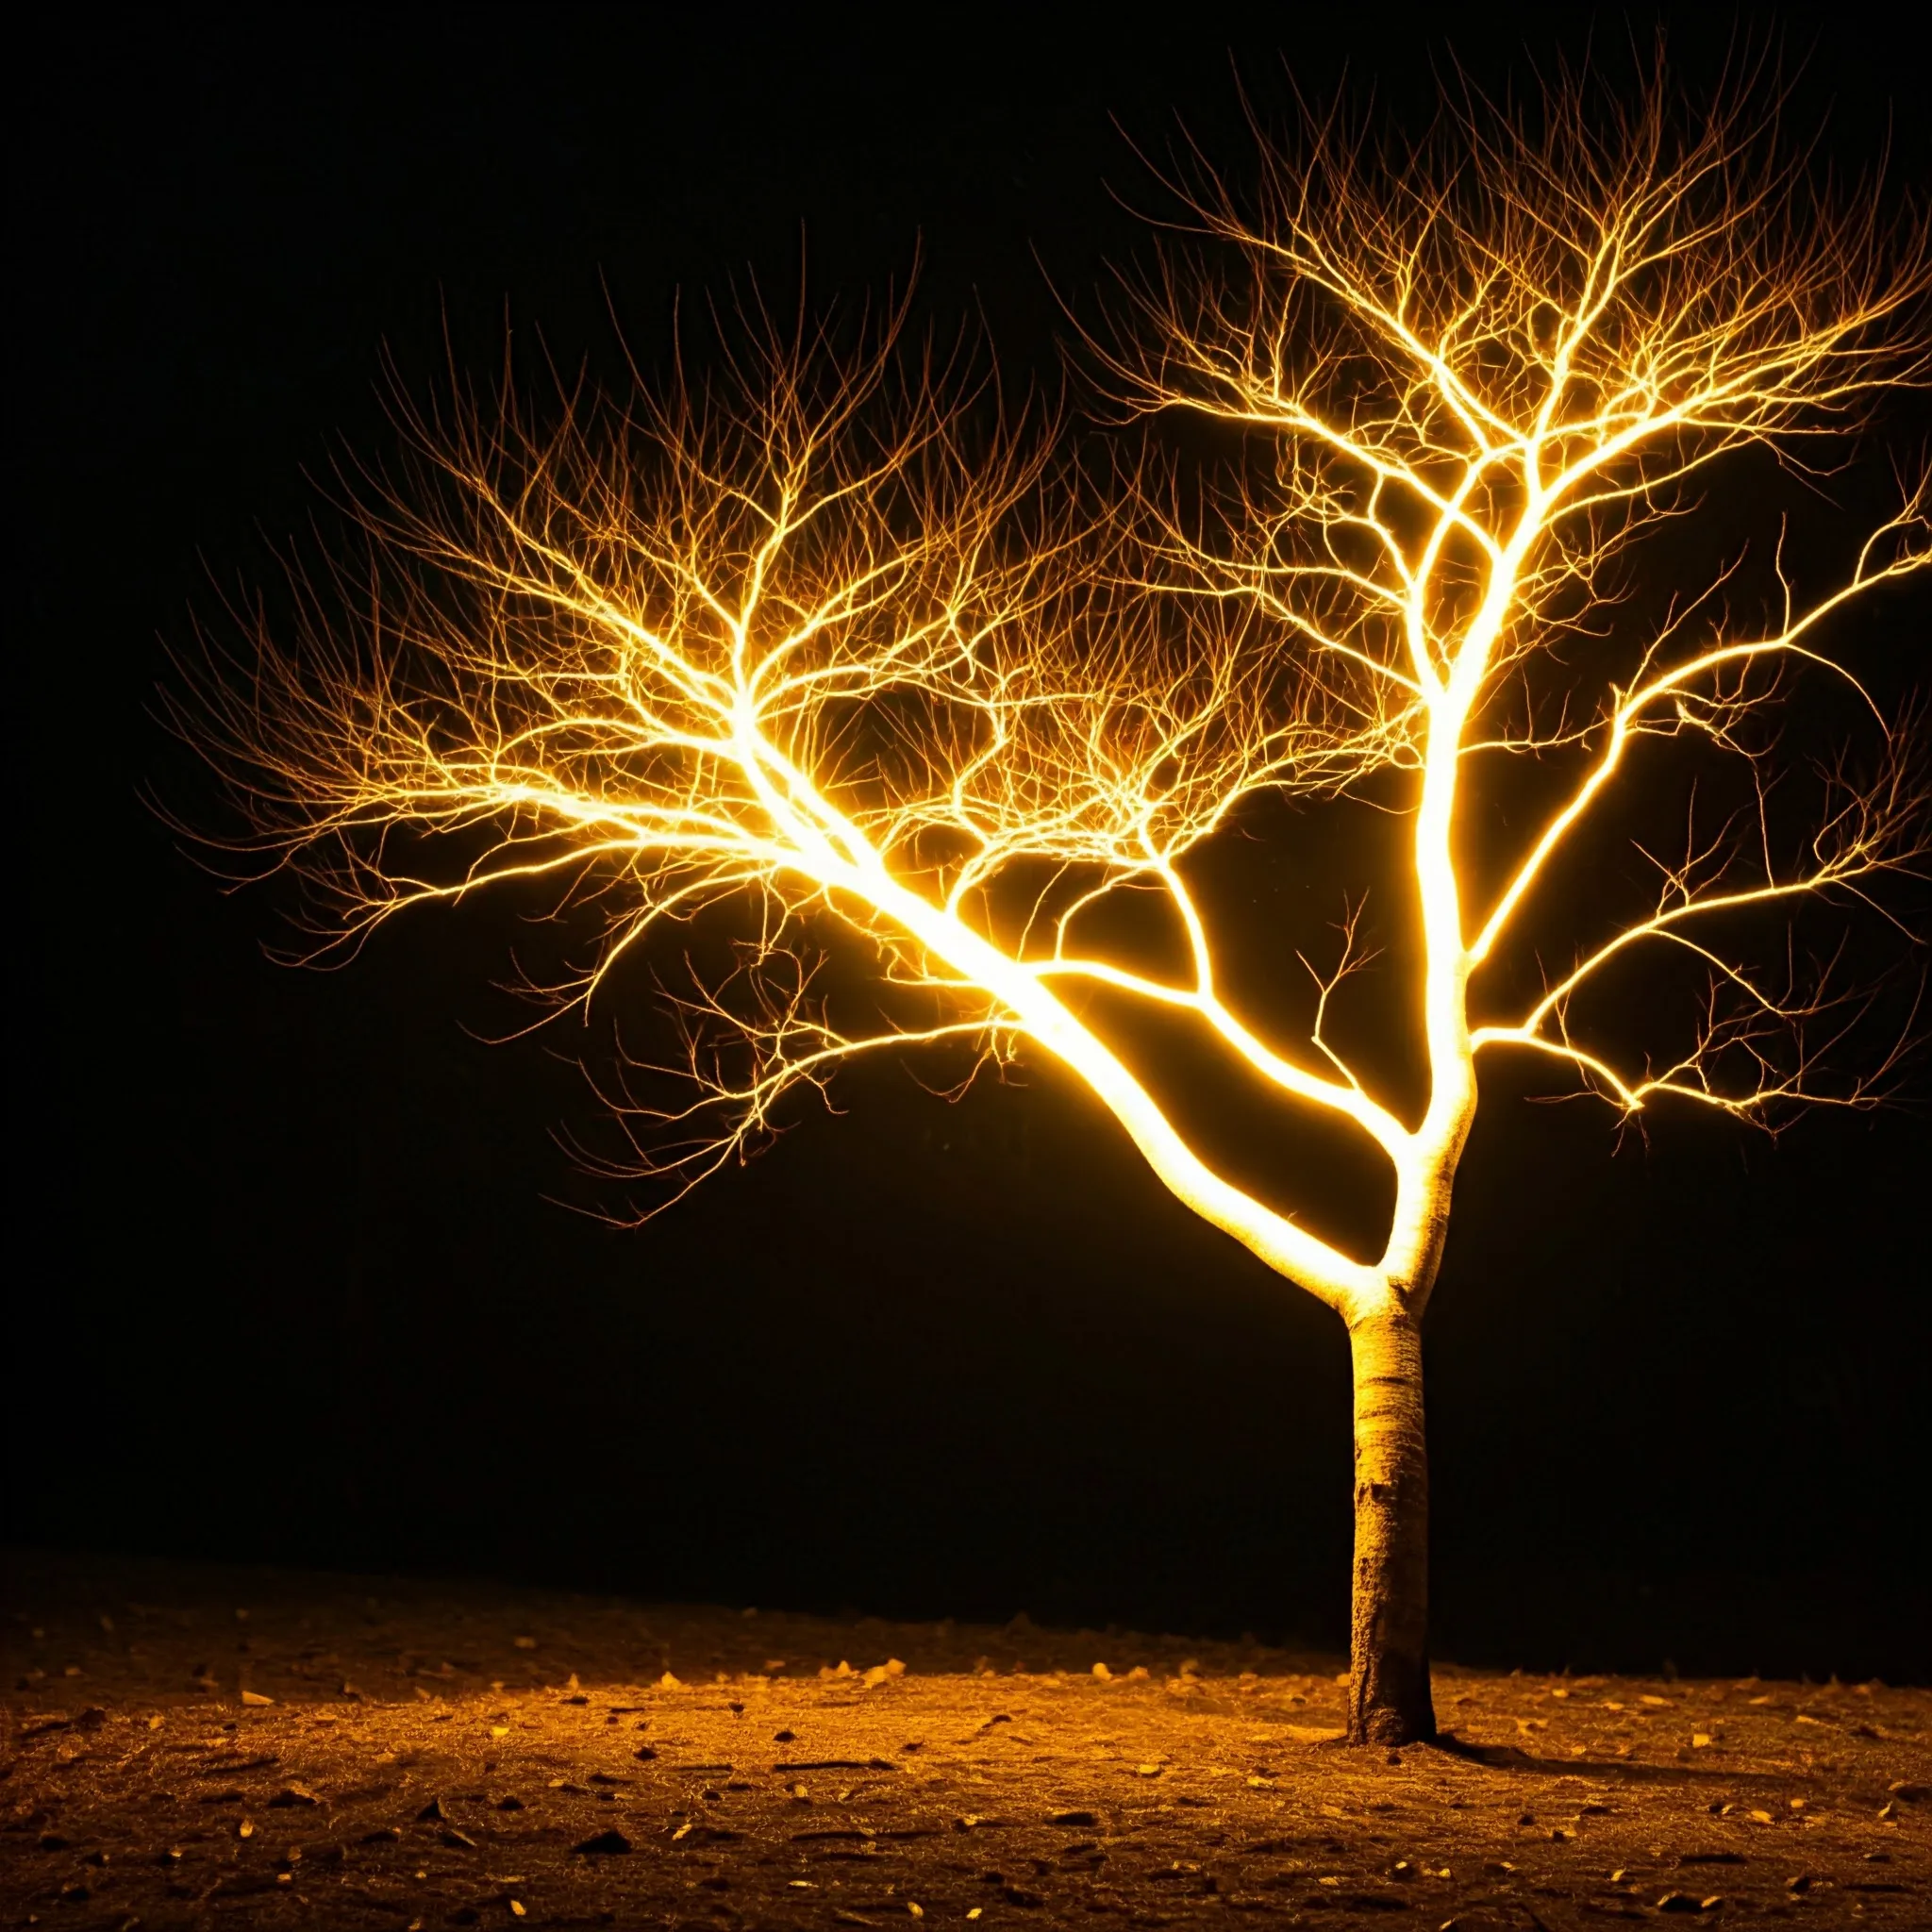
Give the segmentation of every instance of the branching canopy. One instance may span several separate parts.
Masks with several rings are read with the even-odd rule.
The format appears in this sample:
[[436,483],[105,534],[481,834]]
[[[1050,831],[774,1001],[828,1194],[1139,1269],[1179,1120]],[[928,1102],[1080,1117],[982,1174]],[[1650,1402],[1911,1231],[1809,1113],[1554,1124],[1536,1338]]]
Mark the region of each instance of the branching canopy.
[[[1625,1109],[1667,1092],[1740,1113],[1820,1093],[1809,1051],[1777,1049],[1818,1006],[1722,951],[1723,916],[1822,893],[1859,895],[1926,856],[1924,790],[1895,720],[1877,712],[1876,774],[1843,783],[1803,853],[1780,854],[1762,810],[1664,864],[1655,911],[1593,941],[1520,1014],[1473,1025],[1472,980],[1517,941],[1521,914],[1651,737],[1692,737],[1757,760],[1752,722],[1799,674],[1841,678],[1831,621],[1848,603],[1932,564],[1923,478],[1825,590],[1743,625],[1725,610],[1721,560],[1646,644],[1617,636],[1615,561],[1658,520],[1685,515],[1712,464],[1757,445],[1801,463],[1870,419],[1886,385],[1925,377],[1931,256],[1921,212],[1876,220],[1877,190],[1839,192],[1781,143],[1749,75],[1708,114],[1680,114],[1660,77],[1635,109],[1565,80],[1523,111],[1457,95],[1423,142],[1391,149],[1337,109],[1260,142],[1259,191],[1244,201],[1191,155],[1168,178],[1183,212],[1088,341],[1134,415],[1193,414],[1240,431],[1245,454],[1205,497],[1119,436],[1101,482],[958,356],[909,349],[904,305],[843,333],[752,310],[713,378],[611,400],[571,394],[548,428],[510,392],[400,413],[404,466],[354,486],[365,553],[293,577],[296,622],[186,657],[173,720],[235,789],[255,847],[302,870],[341,941],[411,903],[541,877],[593,891],[606,923],[594,968],[567,996],[588,1000],[620,959],[706,907],[740,908],[740,970],[678,994],[691,1031],[685,1095],[640,1141],[661,1173],[691,1180],[761,1133],[784,1093],[858,1054],[950,1037],[1051,1056],[1095,1091],[1180,1199],[1350,1318],[1427,1298],[1484,1049],[1511,1045],[1562,1060]],[[1419,1120],[1374,1094],[1325,1037],[1269,1038],[1226,1004],[1190,858],[1258,792],[1330,795],[1394,782],[1410,815],[1430,1097]],[[1223,1177],[1191,1147],[1074,997],[1094,983],[1192,1019],[1264,1082],[1371,1139],[1395,1169],[1397,1203],[1383,1253],[1357,1262]],[[1633,948],[1658,944],[1702,956],[1716,990],[1701,1039],[1669,1066],[1627,1065],[1567,1024],[1576,992]],[[1473,759],[1566,757],[1582,775],[1476,902],[1458,812]],[[830,916],[872,941],[889,976],[936,996],[930,1027],[835,1025],[813,995],[807,923]],[[1108,955],[1094,909],[1123,891],[1160,894],[1188,966],[1163,979]]]

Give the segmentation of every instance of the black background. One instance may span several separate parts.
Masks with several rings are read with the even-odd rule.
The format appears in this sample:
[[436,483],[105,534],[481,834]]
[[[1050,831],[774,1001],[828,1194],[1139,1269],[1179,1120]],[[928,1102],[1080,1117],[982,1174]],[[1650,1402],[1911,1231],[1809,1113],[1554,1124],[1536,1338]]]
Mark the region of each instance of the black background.
[[[141,801],[144,787],[192,814],[198,780],[148,715],[167,641],[316,508],[309,483],[339,441],[381,454],[380,345],[419,390],[436,378],[445,318],[460,357],[487,372],[505,328],[610,367],[606,292],[646,362],[669,345],[672,312],[746,270],[789,292],[805,232],[815,291],[875,289],[924,246],[924,315],[982,309],[1007,369],[1052,376],[1058,284],[1078,294],[1135,234],[1110,190],[1153,199],[1120,130],[1160,145],[1178,113],[1236,171],[1244,153],[1229,54],[1263,100],[1282,98],[1276,49],[1316,95],[1347,71],[1394,125],[1422,114],[1443,42],[1282,8],[1259,24],[1201,8],[1101,30],[966,9],[772,24],[755,11],[302,12],[43,21],[15,70],[11,235],[13,1122],[3,1536],[8,1541],[510,1575],[777,1606],[1127,1624],[1336,1640],[1344,1625],[1348,1528],[1346,1342],[1339,1324],[1170,1201],[1087,1102],[1043,1073],[947,1107],[887,1069],[641,1233],[608,1229],[545,1200],[587,1193],[550,1134],[588,1113],[569,1040],[491,1046],[515,915],[488,909],[403,921],[340,974],[289,972],[261,957],[282,929],[273,890],[224,896]],[[1490,1076],[1429,1331],[1440,1649],[1472,1660],[1924,1674],[1924,1428],[1932,1400],[1921,1249],[1928,1138],[1921,1112],[1809,1118],[1776,1145],[1713,1120],[1669,1118],[1621,1142],[1602,1109],[1529,1105],[1506,1069]],[[1870,158],[1915,64],[1862,8],[1788,14],[1799,119],[1832,114],[1820,162]],[[1611,13],[1548,30],[1489,12],[1454,43],[1485,82],[1651,27]],[[1671,25],[1675,66],[1707,78],[1724,37],[1688,16]],[[1892,167],[1924,188],[1932,148],[1903,96]],[[1888,607],[1893,658],[1924,657],[1924,599]]]

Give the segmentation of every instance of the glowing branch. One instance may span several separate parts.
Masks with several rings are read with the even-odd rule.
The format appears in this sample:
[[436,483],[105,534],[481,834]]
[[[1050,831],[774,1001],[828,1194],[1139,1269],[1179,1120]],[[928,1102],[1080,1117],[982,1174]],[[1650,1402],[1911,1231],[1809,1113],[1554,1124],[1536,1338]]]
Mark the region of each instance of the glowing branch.
[[[1471,977],[1514,958],[1519,917],[1588,821],[1644,789],[1636,743],[1676,738],[1760,761],[1768,735],[1749,728],[1801,670],[1854,679],[1830,627],[1848,606],[1932,564],[1923,487],[1824,590],[1800,598],[1776,561],[1775,620],[1751,631],[1711,613],[1746,585],[1741,560],[1695,586],[1648,649],[1622,648],[1615,560],[1659,521],[1690,513],[1685,479],[1748,446],[1789,451],[1856,425],[1888,385],[1932,373],[1924,319],[1932,264],[1924,227],[1876,222],[1870,195],[1828,202],[1734,102],[1678,124],[1659,83],[1634,112],[1563,83],[1544,96],[1540,125],[1467,100],[1420,146],[1386,156],[1336,113],[1265,151],[1253,207],[1204,171],[1177,182],[1194,236],[1129,281],[1117,327],[1090,337],[1145,437],[1093,481],[1008,421],[961,358],[904,353],[901,308],[856,344],[758,316],[726,348],[718,386],[603,406],[570,394],[545,434],[511,394],[425,413],[399,400],[404,473],[351,479],[368,554],[291,582],[289,635],[242,611],[242,646],[203,643],[175,721],[229,783],[251,852],[300,869],[320,903],[318,944],[352,942],[406,904],[546,885],[607,924],[559,1007],[618,997],[618,970],[669,925],[735,911],[746,927],[732,970],[667,995],[686,1036],[677,1105],[614,1094],[642,1168],[682,1185],[770,1133],[787,1096],[858,1056],[969,1043],[986,1059],[1046,1056],[1091,1090],[1176,1197],[1357,1324],[1420,1314],[1434,1282],[1483,1048],[1513,1046],[1562,1060],[1625,1109],[1665,1093],[1745,1115],[1821,1091],[1802,1032],[1840,1004],[1774,985],[1723,949],[1734,919],[1829,897],[1857,906],[1926,856],[1923,785],[1902,737],[1876,781],[1843,786],[1802,862],[1775,866],[1767,808],[1671,866],[1647,911],[1598,905],[1578,962],[1511,1022],[1471,1026]],[[1357,894],[1301,1028],[1237,1017],[1193,856],[1260,796],[1361,798],[1407,814],[1419,957],[1397,996],[1425,1040],[1423,1108],[1371,1091],[1342,1044],[1337,989],[1367,961]],[[1372,1141],[1393,1172],[1395,1206],[1379,1253],[1357,1260],[1214,1171],[1074,994],[1081,987],[1180,1022],[1226,1064]],[[1570,1037],[1570,1012],[1620,964],[1659,948],[1702,958],[1714,989],[1690,1056],[1638,1074]],[[1467,760],[1578,757],[1569,794],[1494,874],[1504,881],[1472,941],[1464,925]],[[807,963],[840,930],[881,960],[879,1011],[834,1014]],[[1109,944],[1107,909],[1153,893],[1186,964],[1164,975]],[[1182,410],[1228,430],[1229,461],[1204,492],[1156,447],[1162,419]]]
[[[1886,536],[1926,528],[1917,500],[1866,544],[1851,580],[1818,601],[1775,636],[1711,648],[1666,671],[1651,674],[1647,663],[1641,682],[1629,693],[1613,693],[1603,750],[1569,801],[1556,814],[1504,891],[1468,955],[1474,966],[1488,956],[1545,865],[1616,774],[1630,742],[1646,729],[1645,714],[1667,698],[1676,697],[1700,681],[1783,658],[1824,669],[1846,680],[1871,708],[1871,699],[1851,671],[1833,658],[1806,646],[1802,640],[1830,615],[1876,586],[1932,567],[1932,547],[1906,548],[1875,569],[1870,563],[1874,545]],[[1750,708],[1752,700],[1740,693],[1711,698],[1698,712],[1679,705],[1664,730],[1697,728],[1715,739],[1723,738],[1726,724]]]

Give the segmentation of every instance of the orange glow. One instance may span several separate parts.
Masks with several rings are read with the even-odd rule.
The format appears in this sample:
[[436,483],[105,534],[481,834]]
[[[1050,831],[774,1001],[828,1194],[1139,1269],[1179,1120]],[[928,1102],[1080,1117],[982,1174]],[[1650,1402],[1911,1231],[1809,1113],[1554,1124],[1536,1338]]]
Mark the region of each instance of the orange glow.
[[[963,1038],[990,1056],[1050,1055],[1099,1097],[1176,1197],[1351,1322],[1425,1302],[1443,1246],[1452,1178],[1477,1104],[1477,1056],[1508,1047],[1557,1058],[1626,1110],[1669,1094],[1742,1114],[1821,1091],[1806,1061],[1750,1050],[1809,1012],[1720,950],[1717,915],[1871,884],[1924,855],[1923,810],[1899,758],[1841,799],[1801,862],[1783,864],[1763,824],[1732,827],[1662,873],[1656,910],[1588,947],[1533,1005],[1479,1025],[1481,974],[1512,955],[1521,916],[1647,738],[1694,736],[1751,758],[1740,726],[1796,672],[1838,676],[1829,621],[1849,603],[1932,563],[1923,480],[1826,592],[1754,629],[1727,619],[1715,569],[1620,683],[1608,648],[1610,560],[1688,500],[1678,486],[1755,444],[1791,449],[1855,425],[1879,385],[1924,373],[1925,235],[1874,232],[1869,204],[1823,205],[1739,115],[1718,113],[1677,141],[1660,96],[1624,122],[1559,89],[1536,133],[1477,107],[1436,147],[1382,158],[1331,119],[1272,161],[1252,214],[1211,181],[1190,196],[1208,252],[1173,251],[1140,282],[1102,353],[1135,409],[1206,413],[1274,452],[1222,525],[1185,516],[1150,464],[1096,517],[1012,425],[988,429],[967,377],[901,348],[899,311],[842,355],[813,332],[754,331],[717,390],[574,413],[544,436],[513,405],[404,419],[416,469],[364,512],[373,560],[301,591],[300,635],[201,660],[180,725],[235,784],[263,841],[328,890],[351,938],[405,906],[544,877],[593,886],[609,923],[585,1002],[623,958],[720,901],[745,912],[740,971],[687,996],[689,1104],[648,1123],[658,1171],[694,1181],[759,1134],[784,1093],[864,1053]],[[1190,858],[1257,793],[1337,796],[1393,775],[1406,791],[1429,1097],[1416,1121],[1371,1091],[1324,1035],[1265,1039],[1225,1002]],[[1077,990],[1093,984],[1192,1018],[1258,1078],[1374,1141],[1395,1174],[1395,1207],[1380,1255],[1355,1260],[1213,1170],[1082,1010]],[[1689,1055],[1657,1071],[1570,1031],[1572,996],[1632,947],[1690,947],[1729,993]],[[1581,757],[1584,774],[1480,903],[1466,879],[1472,760]],[[807,921],[828,912],[877,946],[887,978],[936,993],[941,1015],[926,1029],[835,1027],[811,994]],[[1098,906],[1124,892],[1158,894],[1188,963],[1167,979],[1135,969],[1094,939]],[[1605,666],[1593,705],[1547,715],[1521,700],[1555,664]],[[1740,1044],[1763,1077],[1726,1086]]]

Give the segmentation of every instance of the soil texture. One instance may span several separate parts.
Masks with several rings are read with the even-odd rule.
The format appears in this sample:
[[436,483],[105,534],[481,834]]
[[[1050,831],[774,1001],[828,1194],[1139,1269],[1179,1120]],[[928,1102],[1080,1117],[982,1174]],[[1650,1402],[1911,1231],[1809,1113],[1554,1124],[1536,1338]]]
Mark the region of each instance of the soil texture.
[[1340,1742],[1346,1685],[1335,1657],[1163,1636],[821,1618],[750,1609],[651,1605],[476,1584],[408,1582],[19,1552],[6,1557],[0,1635],[8,1695],[0,1773],[0,1924],[63,1928],[575,1926],[956,1927],[1338,1925],[1391,1920],[1434,1928],[1575,1928],[1623,1922],[1921,1927],[1932,1921],[1932,1693],[1886,1686],[1503,1674],[1438,1668],[1439,1744],[1391,1753]]

